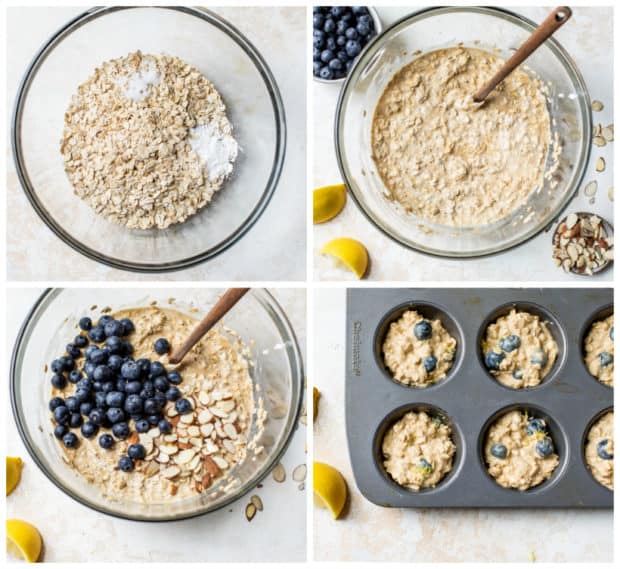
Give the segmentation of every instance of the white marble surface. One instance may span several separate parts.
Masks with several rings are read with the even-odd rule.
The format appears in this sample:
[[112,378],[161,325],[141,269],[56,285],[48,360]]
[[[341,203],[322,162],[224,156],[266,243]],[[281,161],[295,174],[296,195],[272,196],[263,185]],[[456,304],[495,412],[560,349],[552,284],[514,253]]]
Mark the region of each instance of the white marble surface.
[[339,469],[346,479],[350,494],[350,506],[343,520],[333,521],[326,510],[315,509],[313,527],[314,537],[314,559],[318,561],[485,562],[584,562],[594,563],[613,560],[613,513],[608,510],[484,510],[480,509],[412,510],[381,508],[366,500],[356,488],[346,448],[344,405],[345,319],[345,289],[320,288],[315,291],[314,306],[314,365],[313,376],[322,396],[317,420],[314,427],[314,460],[328,463]]
[[[213,9],[246,35],[263,56],[276,78],[285,106],[288,131],[288,142],[284,168],[276,191],[268,207],[254,227],[232,248],[210,261],[188,270],[160,275],[145,275],[117,270],[87,259],[65,244],[48,229],[31,207],[17,180],[7,135],[7,188],[9,217],[7,227],[7,257],[8,275],[11,280],[62,281],[75,280],[90,281],[113,280],[234,280],[291,281],[304,279],[306,270],[305,144],[306,140],[305,9],[301,7],[227,7]],[[83,4],[81,8],[52,7],[10,8],[7,17],[7,102],[7,117],[11,114],[17,86],[34,53],[49,36],[67,21],[91,5]]]
[[[568,274],[555,267],[551,257],[551,234],[546,232],[510,251],[481,259],[455,260],[431,257],[410,250],[389,239],[365,218],[352,199],[348,199],[345,209],[338,217],[327,223],[314,226],[314,280],[355,280],[353,276],[342,269],[335,268],[331,260],[316,253],[329,239],[345,236],[358,239],[367,247],[371,260],[371,268],[367,278],[384,281],[485,281],[556,281],[585,283],[585,278]],[[613,122],[613,49],[612,38],[613,16],[611,8],[594,8],[576,7],[572,19],[557,34],[558,39],[574,59],[583,75],[592,99],[599,99],[606,106],[602,112],[593,114],[594,123],[608,124]],[[318,187],[339,182],[341,178],[336,161],[333,139],[333,120],[340,86],[313,82],[314,148],[313,186]],[[613,204],[607,196],[608,188],[613,185],[613,144],[601,149],[594,146],[584,182],[566,211],[592,211],[605,217],[613,223]],[[413,11],[411,7],[377,7],[383,25],[388,25]],[[519,7],[510,9],[538,22],[542,21],[552,9],[544,7]],[[595,204],[590,205],[583,194],[583,186],[592,179],[597,179],[599,188]],[[607,169],[602,175],[595,172],[594,163],[599,155],[607,160]],[[591,280],[613,280],[613,269],[608,269]]]
[[[21,483],[6,501],[7,517],[23,519],[36,525],[45,541],[45,562],[262,562],[302,562],[306,556],[306,495],[291,478],[292,469],[306,461],[305,447],[306,427],[299,426],[282,461],[287,473],[287,480],[280,485],[269,476],[263,482],[264,486],[255,492],[263,499],[264,509],[248,524],[244,513],[247,497],[222,510],[186,521],[154,524],[125,521],[97,513],[75,502],[50,483],[30,458],[18,434],[12,414],[7,407],[6,428],[6,455],[21,456],[25,463]],[[7,327],[7,353],[11,353],[16,334],[32,304],[41,293],[41,289],[9,289],[8,294]],[[304,289],[271,289],[287,313],[296,332],[302,351],[305,357],[305,339],[306,306]]]

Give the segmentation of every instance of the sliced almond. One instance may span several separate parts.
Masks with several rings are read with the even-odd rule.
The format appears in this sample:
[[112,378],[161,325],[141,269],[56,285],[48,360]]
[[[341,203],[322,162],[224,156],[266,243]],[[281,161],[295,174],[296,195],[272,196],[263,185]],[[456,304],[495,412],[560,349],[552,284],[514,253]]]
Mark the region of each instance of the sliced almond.
[[190,437],[196,437],[200,435],[200,430],[198,426],[193,425],[188,428],[187,432]]
[[199,412],[198,417],[198,422],[201,424],[206,424],[212,421],[213,417],[213,415],[208,409],[204,409]]
[[224,418],[228,417],[228,412],[225,411],[215,406],[211,406],[213,407],[209,407],[209,411],[215,416],[220,418]]
[[252,503],[250,503],[246,505],[245,511],[245,515],[248,522],[251,522],[255,515],[257,510],[255,505]]
[[233,440],[237,438],[237,433],[235,428],[232,424],[228,423],[225,423],[222,428],[224,432],[229,438]]
[[201,461],[201,457],[199,454],[195,454],[195,456],[189,461],[188,465],[187,465],[190,470],[194,471]]
[[254,505],[258,511],[263,511],[263,504],[261,498],[257,495],[253,495],[250,500]]
[[594,112],[599,112],[603,110],[604,106],[602,102],[597,100],[593,100],[595,101],[592,101],[591,107]]
[[203,461],[205,468],[210,475],[215,478],[221,474],[221,469],[215,461],[213,457],[208,456],[203,459]]
[[228,414],[234,410],[236,406],[236,402],[232,399],[227,399],[225,400],[219,401],[217,404],[217,408],[221,409],[223,411]]
[[218,456],[219,455],[214,455],[212,458],[213,460],[221,470],[226,470],[229,466],[228,462],[222,457]]
[[178,464],[181,465],[189,463],[191,459],[195,456],[196,451],[193,449],[186,449],[181,451],[174,457],[174,461]]
[[177,466],[170,466],[161,472],[162,476],[168,479],[172,479],[179,475],[181,471],[181,469]]
[[229,439],[224,439],[222,442],[223,447],[225,448],[228,453],[234,454],[236,450],[235,444]]
[[214,429],[214,425],[210,423],[209,424],[201,425],[200,430],[200,434],[201,432],[202,436],[206,437],[210,436]]
[[307,472],[307,468],[306,464],[300,464],[293,470],[292,477],[294,481],[298,482],[302,482],[305,480]]
[[170,444],[171,445],[161,445],[160,448],[160,453],[164,453],[171,456],[172,455],[176,454],[179,450],[178,446]]
[[209,393],[205,391],[201,391],[198,396],[198,399],[201,404],[206,406],[210,403],[211,399]]
[[205,473],[207,474],[204,474],[201,480],[201,484],[204,490],[211,486],[212,481],[212,477],[209,473]]
[[598,157],[596,161],[595,168],[597,172],[602,172],[604,171],[606,167],[606,163],[604,158],[602,157]]
[[189,439],[189,442],[192,446],[197,447],[201,447],[203,443],[202,439],[198,437],[193,437]]
[[274,468],[272,472],[272,476],[275,481],[279,483],[281,483],[285,481],[286,477],[285,469],[281,463],[278,463]]
[[170,459],[169,455],[160,451],[158,455],[157,455],[155,459],[158,463],[165,464],[169,463]]
[[608,142],[612,142],[614,139],[614,129],[613,125],[609,125],[602,128],[601,133],[602,137]]
[[145,475],[148,477],[152,477],[154,475],[159,472],[160,468],[157,462],[150,462],[147,467],[145,471]]
[[194,421],[194,413],[192,412],[193,413],[188,413],[181,416],[181,422],[182,422],[186,424],[192,424]]
[[169,417],[176,417],[178,414],[175,407],[173,406],[170,406],[166,412],[166,415]]

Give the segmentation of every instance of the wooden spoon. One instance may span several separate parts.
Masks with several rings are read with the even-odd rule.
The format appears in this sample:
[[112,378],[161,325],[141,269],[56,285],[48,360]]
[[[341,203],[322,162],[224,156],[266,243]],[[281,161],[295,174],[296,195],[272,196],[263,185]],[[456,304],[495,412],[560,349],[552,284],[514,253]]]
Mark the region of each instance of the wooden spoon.
[[507,60],[499,71],[491,78],[489,82],[476,92],[473,97],[475,103],[482,103],[493,90],[516,68],[520,65],[556,31],[568,21],[572,15],[572,10],[568,7],[558,7],[544,20],[514,54]]
[[169,361],[173,364],[178,364],[198,341],[245,295],[251,289],[247,288],[229,288],[221,297],[209,312],[198,324],[182,344],[169,355]]

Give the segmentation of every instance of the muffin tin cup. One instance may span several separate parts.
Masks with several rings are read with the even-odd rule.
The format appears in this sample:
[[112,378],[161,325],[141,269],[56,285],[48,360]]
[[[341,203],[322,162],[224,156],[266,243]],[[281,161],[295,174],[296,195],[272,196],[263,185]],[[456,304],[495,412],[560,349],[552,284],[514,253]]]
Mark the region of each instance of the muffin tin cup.
[[[534,507],[609,508],[613,506],[613,492],[595,481],[582,459],[584,435],[593,418],[613,406],[613,390],[591,379],[581,360],[583,329],[593,316],[609,309],[614,295],[610,289],[350,289],[347,293],[346,386],[346,422],[349,450],[356,483],[363,495],[372,502],[387,507]],[[551,316],[560,338],[558,360],[550,373],[537,388],[516,390],[507,388],[490,378],[479,357],[480,327],[499,311],[514,304],[518,307],[536,306]],[[415,308],[417,304],[439,307],[459,329],[457,358],[448,378],[429,388],[414,389],[391,380],[377,352],[377,344],[387,321],[400,313],[405,305]],[[384,471],[381,444],[385,430],[408,410],[435,408],[444,413],[453,428],[453,439],[457,447],[452,470],[434,489],[415,492],[399,485]],[[488,474],[482,453],[485,433],[492,421],[513,409],[528,410],[548,419],[549,429],[559,455],[560,463],[548,481],[526,491],[503,488]]]

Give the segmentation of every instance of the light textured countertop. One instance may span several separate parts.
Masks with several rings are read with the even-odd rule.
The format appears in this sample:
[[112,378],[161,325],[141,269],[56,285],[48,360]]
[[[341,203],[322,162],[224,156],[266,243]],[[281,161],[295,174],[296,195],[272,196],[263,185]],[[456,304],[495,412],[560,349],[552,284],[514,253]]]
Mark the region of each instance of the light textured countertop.
[[[278,484],[269,475],[263,482],[264,487],[256,491],[263,501],[264,511],[258,512],[250,524],[246,520],[244,511],[249,495],[219,511],[186,521],[157,523],[130,522],[94,512],[74,501],[54,486],[35,465],[22,443],[7,403],[7,455],[22,457],[25,463],[20,484],[7,499],[7,517],[23,519],[35,525],[42,534],[45,545],[45,562],[258,562],[277,561],[300,562],[306,559],[306,495],[291,478],[292,469],[306,461],[305,447],[306,427],[299,425],[282,461],[287,474],[286,482]],[[11,353],[16,334],[32,304],[42,291],[38,289],[9,289],[8,294],[7,325],[7,353]],[[305,357],[305,291],[301,289],[271,289],[290,319],[297,336],[302,352]]]
[[[47,228],[30,205],[17,179],[7,134],[7,208],[10,213],[7,225],[7,257],[8,275],[11,280],[85,280],[90,281],[113,280],[265,280],[304,280],[306,269],[305,144],[306,140],[305,9],[300,7],[244,8],[227,7],[214,10],[244,33],[262,55],[274,74],[282,95],[286,113],[288,140],[284,168],[277,188],[269,205],[254,227],[234,246],[214,259],[188,270],[160,275],[145,275],[117,270],[87,259],[66,245]],[[62,25],[87,8],[44,7],[10,8],[7,13],[7,102],[7,118],[11,115],[17,86],[29,62],[45,40]]]
[[[556,281],[585,283],[585,278],[565,273],[556,267],[551,258],[551,234],[544,231],[536,237],[516,248],[503,253],[478,259],[459,260],[431,257],[408,249],[391,240],[367,220],[350,197],[343,212],[330,222],[314,226],[314,280],[355,280],[354,276],[342,269],[335,268],[331,260],[317,253],[323,244],[336,237],[352,237],[359,240],[367,247],[371,260],[369,279],[387,281],[523,281]],[[572,57],[583,75],[592,100],[601,100],[605,106],[602,112],[593,113],[593,122],[605,125],[613,123],[613,14],[611,8],[593,8],[573,7],[573,18],[555,35]],[[336,159],[333,138],[334,115],[340,86],[313,82],[314,150],[313,186],[318,187],[339,182],[341,178]],[[591,211],[604,217],[613,223],[613,204],[608,197],[608,190],[613,184],[613,143],[603,148],[594,147],[585,177],[576,197],[570,202],[565,211]],[[409,7],[378,7],[377,11],[385,27],[415,10]],[[542,21],[552,9],[544,7],[519,7],[510,9],[537,22]],[[592,179],[598,180],[598,190],[593,206],[583,194],[584,185]],[[595,161],[600,155],[606,159],[607,167],[604,173],[595,173]],[[594,277],[595,281],[612,280],[613,267]]]
[[346,479],[350,493],[350,505],[343,520],[333,521],[327,511],[314,509],[314,559],[320,561],[482,562],[526,562],[534,560],[541,562],[609,562],[613,560],[613,513],[609,510],[491,510],[477,509],[413,510],[382,508],[366,500],[356,488],[348,456],[345,430],[344,395],[345,333],[345,289],[319,289],[315,291],[314,312],[314,375],[316,385],[322,393],[317,420],[314,427],[314,460],[329,463],[341,471]]

